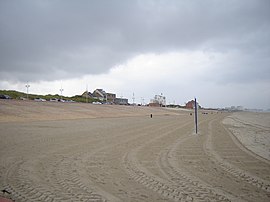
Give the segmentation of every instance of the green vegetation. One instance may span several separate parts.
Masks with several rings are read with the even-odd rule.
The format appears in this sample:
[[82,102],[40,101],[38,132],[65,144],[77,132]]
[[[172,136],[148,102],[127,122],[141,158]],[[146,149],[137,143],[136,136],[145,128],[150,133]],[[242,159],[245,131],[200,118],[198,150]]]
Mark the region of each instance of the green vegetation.
[[7,95],[14,99],[19,99],[21,97],[25,97],[26,99],[26,95],[27,94],[16,91],[8,90],[0,90],[0,94],[2,94]]
[[[27,94],[25,93],[12,90],[0,90],[0,94],[8,95],[9,96],[13,99],[20,99],[27,98]],[[57,94],[53,95],[49,94],[48,95],[44,95],[28,94],[29,101],[30,100],[34,100],[35,98],[39,98],[46,99],[48,101],[53,98],[60,99],[61,99],[61,96]],[[79,95],[75,95],[77,96],[68,97],[66,96],[62,96],[62,99],[67,100],[72,100],[76,102],[81,102],[85,103],[86,102],[86,98]],[[91,103],[99,100],[92,98],[88,98],[88,102]]]
[[[78,95],[68,98],[70,99],[77,102],[81,102],[85,103],[86,102],[86,98],[82,96]],[[88,98],[88,102],[90,103],[94,102],[99,101],[99,100],[92,98]]]

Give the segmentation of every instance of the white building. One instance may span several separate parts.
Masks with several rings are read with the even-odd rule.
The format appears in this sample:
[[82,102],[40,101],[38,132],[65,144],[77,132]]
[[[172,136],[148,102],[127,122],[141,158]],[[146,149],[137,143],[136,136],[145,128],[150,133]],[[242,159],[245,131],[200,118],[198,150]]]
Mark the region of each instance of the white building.
[[156,103],[160,105],[161,106],[165,106],[166,104],[166,97],[161,94],[162,95],[155,95],[154,99],[150,99],[152,100],[149,102],[153,103]]

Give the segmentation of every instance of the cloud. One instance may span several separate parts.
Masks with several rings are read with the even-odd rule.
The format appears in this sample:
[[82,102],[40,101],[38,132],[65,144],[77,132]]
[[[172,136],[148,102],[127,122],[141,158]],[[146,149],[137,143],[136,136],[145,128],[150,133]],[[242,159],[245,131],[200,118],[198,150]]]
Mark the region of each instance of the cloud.
[[[102,74],[110,71],[114,66],[122,64],[135,57],[142,54],[158,54],[170,52],[206,50],[216,52],[227,52],[233,50],[241,52],[248,51],[250,55],[256,54],[256,61],[263,59],[265,63],[260,63],[261,68],[265,70],[269,63],[266,58],[269,53],[269,31],[270,5],[269,1],[254,1],[250,0],[244,1],[237,0],[228,2],[206,1],[201,2],[195,1],[114,1],[36,1],[27,0],[18,2],[8,1],[1,1],[0,10],[0,75],[0,79],[18,81],[50,81],[62,79],[77,78],[89,74]],[[250,66],[255,67],[251,60]]]
[[[60,94],[61,85],[64,90],[63,94],[71,96],[82,93],[87,89],[92,92],[97,88],[102,88],[108,92],[116,93],[118,97],[122,96],[128,98],[131,103],[134,92],[136,100],[139,104],[143,98],[146,104],[157,94],[163,93],[167,99],[167,103],[183,104],[196,96],[201,105],[205,107],[220,107],[236,105],[243,105],[250,108],[260,107],[265,109],[269,108],[270,100],[270,93],[269,88],[270,82],[267,78],[261,80],[250,78],[243,81],[226,80],[222,79],[232,73],[237,78],[241,78],[241,75],[246,74],[246,69],[244,68],[233,73],[233,68],[225,68],[222,64],[226,61],[233,61],[231,55],[227,53],[218,53],[202,51],[174,52],[160,54],[142,54],[132,58],[125,63],[116,66],[105,73],[97,75],[86,75],[82,77],[70,79],[53,81],[31,82],[30,93],[45,94]],[[14,83],[0,82],[0,89],[4,86],[8,86],[12,89],[16,89],[26,92],[25,84],[20,82]]]
[[239,104],[255,107],[270,108],[270,94],[269,90],[270,78],[269,60],[270,50],[270,0],[239,0],[225,1],[203,0],[205,1],[189,0],[156,1],[148,0],[114,0],[110,1],[96,0],[91,1],[83,0],[78,1],[64,0],[50,1],[46,0],[4,1],[0,1],[0,88],[25,91],[25,82],[30,81],[32,92],[44,94],[51,93],[58,93],[62,83],[66,95],[82,94],[88,83],[89,89],[101,88],[131,98],[134,91],[138,100],[142,97],[149,100],[156,94],[162,93],[167,96],[168,101],[182,104],[197,95],[204,106],[236,105],[233,100]]

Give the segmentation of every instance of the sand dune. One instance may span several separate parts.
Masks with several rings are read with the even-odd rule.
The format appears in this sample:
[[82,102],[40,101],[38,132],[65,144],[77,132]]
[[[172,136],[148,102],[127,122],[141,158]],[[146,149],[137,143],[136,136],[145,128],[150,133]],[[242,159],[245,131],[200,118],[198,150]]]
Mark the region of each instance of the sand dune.
[[[259,156],[239,142],[231,131],[231,123],[222,124],[225,117],[234,117],[234,114],[216,112],[205,114],[199,113],[199,135],[194,134],[193,116],[187,111],[142,107],[96,105],[73,103],[43,103],[16,101],[0,101],[0,189],[10,192],[1,194],[16,201],[270,201],[270,161]],[[263,125],[262,130],[268,130],[267,125]],[[151,119],[150,112],[154,115]]]

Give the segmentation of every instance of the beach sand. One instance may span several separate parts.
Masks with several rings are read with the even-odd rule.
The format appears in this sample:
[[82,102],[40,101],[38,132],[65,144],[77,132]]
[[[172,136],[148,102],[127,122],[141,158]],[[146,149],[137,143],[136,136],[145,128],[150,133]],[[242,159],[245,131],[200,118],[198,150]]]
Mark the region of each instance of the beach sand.
[[[222,112],[210,111],[206,114],[199,113],[199,134],[194,134],[194,115],[190,115],[190,111],[159,108],[106,105],[97,105],[77,103],[57,103],[8,100],[0,100],[0,190],[4,190],[1,196],[17,201],[149,201],[270,201],[270,162],[267,158],[269,151],[266,144],[255,144],[260,152],[253,150],[248,146],[253,139],[249,137],[253,131],[257,132],[256,141],[269,135],[268,115],[259,115],[258,121],[253,114],[246,113],[235,114]],[[245,134],[249,130],[249,135],[239,137],[235,131]],[[265,116],[266,122],[261,123],[261,116]],[[241,139],[248,139],[247,143]],[[149,118],[152,113],[154,118]]]
[[270,113],[243,112],[239,112],[231,115],[226,118],[223,122],[229,129],[238,140],[248,149],[260,156],[270,161]]

